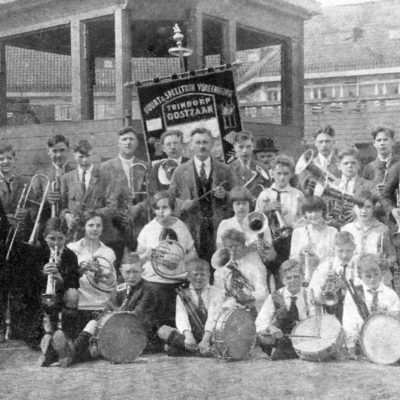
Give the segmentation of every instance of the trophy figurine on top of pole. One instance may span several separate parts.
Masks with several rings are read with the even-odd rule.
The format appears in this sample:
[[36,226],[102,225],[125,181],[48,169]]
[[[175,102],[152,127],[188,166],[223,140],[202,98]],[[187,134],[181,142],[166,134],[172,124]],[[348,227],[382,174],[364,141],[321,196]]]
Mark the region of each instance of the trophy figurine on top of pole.
[[183,47],[182,43],[184,36],[181,31],[177,23],[176,23],[173,28],[174,34],[172,38],[176,43],[176,47],[173,47],[168,50],[170,55],[174,56],[179,57],[180,63],[180,71],[182,72],[186,72],[186,68],[185,59],[186,58],[193,54],[193,50],[189,48]]

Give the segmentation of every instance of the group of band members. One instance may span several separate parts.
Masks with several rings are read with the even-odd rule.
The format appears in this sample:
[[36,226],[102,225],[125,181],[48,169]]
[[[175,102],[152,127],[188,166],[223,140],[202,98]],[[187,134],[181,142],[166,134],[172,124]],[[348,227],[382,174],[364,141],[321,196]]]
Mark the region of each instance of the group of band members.
[[[166,351],[168,355],[212,354],[212,330],[221,311],[227,308],[246,308],[254,315],[259,346],[274,360],[296,357],[289,334],[297,323],[318,312],[332,314],[342,323],[349,357],[358,357],[357,336],[365,314],[360,316],[360,308],[368,314],[378,311],[400,312],[400,304],[393,278],[398,266],[397,225],[392,215],[399,189],[400,159],[393,153],[394,131],[382,126],[371,132],[377,158],[362,169],[358,152],[354,147],[335,152],[334,129],[329,126],[315,131],[314,142],[317,151],[312,161],[323,174],[324,191],[319,197],[313,193],[321,179],[306,167],[295,177],[295,159],[278,151],[271,139],[263,138],[257,141],[249,131],[237,132],[234,138],[235,161],[228,165],[213,157],[214,136],[207,128],[195,128],[190,135],[191,158],[184,158],[183,133],[175,129],[163,133],[160,142],[166,158],[151,165],[136,156],[139,140],[137,132],[130,127],[121,128],[117,135],[118,156],[95,167],[92,160],[93,148],[87,140],[80,140],[72,149],[75,167],[69,163],[70,142],[63,135],[56,135],[48,140],[49,166],[37,172],[37,179],[17,174],[17,155],[11,144],[0,144],[0,258],[0,340],[21,339],[42,351],[40,366],[48,366],[57,361],[63,367],[98,356],[95,337],[99,318],[111,310],[133,311],[144,324],[148,341],[145,352]],[[157,248],[166,241],[177,242],[184,253],[177,274],[165,277],[156,271],[152,260]],[[27,242],[39,212],[39,229],[33,245]],[[205,328],[199,329],[187,307],[188,301],[195,310]],[[239,283],[229,274],[232,261],[240,274]],[[349,281],[355,289],[356,297],[350,296],[346,288]],[[344,196],[340,199],[328,193],[333,187]],[[186,281],[183,291],[185,302],[175,291]],[[141,167],[133,172],[133,164]],[[334,291],[326,290],[333,283]]]

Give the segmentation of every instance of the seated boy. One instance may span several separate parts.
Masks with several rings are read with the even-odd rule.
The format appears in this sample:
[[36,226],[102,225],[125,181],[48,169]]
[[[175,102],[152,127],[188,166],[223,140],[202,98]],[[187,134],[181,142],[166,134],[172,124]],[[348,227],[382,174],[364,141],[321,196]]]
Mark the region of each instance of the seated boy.
[[[322,305],[325,311],[330,314],[335,315],[340,322],[342,321],[343,307],[343,302],[346,291],[346,286],[342,278],[343,274],[347,280],[352,279],[355,284],[359,282],[354,260],[353,258],[356,247],[353,235],[349,232],[337,232],[334,239],[334,257],[326,258],[317,268],[314,272],[309,287],[313,291],[316,303]],[[335,293],[337,297],[336,304],[332,304],[334,299],[330,297],[330,292],[326,292],[327,284],[332,282],[332,280],[336,280],[336,288]]]
[[223,292],[209,285],[210,272],[208,263],[204,260],[199,258],[194,258],[187,262],[188,279],[190,283],[189,287],[182,290],[182,294],[178,294],[176,304],[176,329],[168,326],[164,325],[159,329],[158,334],[163,341],[167,343],[167,351],[168,355],[181,355],[198,352],[203,355],[209,354],[211,336],[216,320],[218,316],[219,306],[222,302],[223,296]]
[[281,277],[284,287],[271,294],[264,303],[260,311],[256,320],[256,327],[261,349],[268,354],[270,354],[272,360],[277,360],[297,358],[291,340],[284,334],[290,334],[296,324],[310,316],[315,314],[315,310],[312,302],[312,296],[309,288],[302,287],[304,275],[302,267],[297,260],[287,260],[281,265],[280,270]]
[[[357,299],[357,303],[363,305],[366,310],[366,314],[377,312],[384,312],[398,314],[400,311],[400,301],[396,293],[390,288],[383,283],[383,279],[382,272],[379,266],[379,259],[378,255],[366,253],[361,255],[357,263],[358,270],[362,282],[361,285],[355,287],[355,294]],[[364,321],[368,315],[361,316],[353,298],[350,293],[347,293],[344,301],[343,322],[343,327],[345,335],[346,346],[351,356],[355,356],[358,336]]]
[[[142,271],[141,261],[138,255],[134,253],[128,253],[123,257],[120,271],[125,283],[117,286],[105,308],[104,312],[114,311],[120,309],[127,311],[133,311],[142,322],[146,330],[149,341],[148,349],[157,345],[157,339],[154,333],[157,325],[156,316],[157,308],[160,308],[160,304],[153,300],[157,298],[152,286],[147,284],[141,277]],[[97,327],[97,320],[91,320],[87,324],[76,340],[71,345],[67,342],[63,332],[59,329],[53,336],[53,342],[54,348],[57,353],[60,366],[67,367],[75,362],[85,361],[89,360],[97,355],[96,346],[89,346],[96,343],[93,339],[95,335]]]
[[[224,302],[223,308],[228,308],[237,307],[239,304],[250,309],[255,308],[255,313],[259,311],[268,293],[266,282],[266,272],[265,267],[257,251],[249,249],[245,245],[245,234],[235,229],[228,229],[221,236],[223,247],[229,248],[231,252],[233,261],[237,264],[237,268],[244,276],[252,288],[252,290],[241,290],[241,288],[235,288],[237,297],[233,297],[227,292],[228,299]],[[226,285],[226,281],[231,271],[227,266],[218,267],[213,260],[211,265],[216,269],[214,276],[214,286],[224,292]],[[237,281],[230,279],[234,286]],[[214,255],[212,259],[216,261]],[[225,257],[227,262],[229,257]]]

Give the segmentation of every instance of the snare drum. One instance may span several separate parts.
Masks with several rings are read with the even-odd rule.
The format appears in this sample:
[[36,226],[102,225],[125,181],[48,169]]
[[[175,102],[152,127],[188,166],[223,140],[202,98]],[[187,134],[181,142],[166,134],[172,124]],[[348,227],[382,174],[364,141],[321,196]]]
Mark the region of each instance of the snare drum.
[[369,317],[364,323],[361,330],[360,337],[361,346],[367,358],[374,363],[386,365],[396,363],[400,358],[400,320],[393,315],[381,313],[377,313],[369,316]]
[[238,308],[224,310],[219,316],[213,331],[213,342],[216,349],[221,358],[237,360],[241,360],[249,356],[252,349],[254,348],[256,340],[256,330],[254,317],[249,310]]
[[344,333],[340,322],[333,315],[323,314],[322,315],[309,317],[297,324],[292,331],[292,335],[307,336],[319,336],[319,338],[307,338],[295,337],[291,338],[294,349],[300,358],[310,361],[323,361],[332,356],[337,355],[344,344]]
[[102,356],[112,362],[117,363],[129,363],[134,361],[143,351],[147,343],[147,336],[144,328],[138,317],[132,312],[117,311],[107,314],[100,318],[97,324],[97,331],[95,335],[98,348]]

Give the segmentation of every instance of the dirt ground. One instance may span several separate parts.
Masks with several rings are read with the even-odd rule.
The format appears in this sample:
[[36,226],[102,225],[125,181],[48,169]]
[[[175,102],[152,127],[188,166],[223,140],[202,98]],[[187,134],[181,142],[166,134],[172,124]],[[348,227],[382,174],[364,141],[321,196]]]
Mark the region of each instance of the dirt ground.
[[163,354],[155,355],[143,355],[132,364],[114,365],[105,360],[99,360],[63,369],[55,365],[47,368],[39,368],[37,362],[39,354],[28,349],[24,346],[3,346],[0,350],[0,399],[26,400],[71,399],[75,400],[122,399],[166,399],[288,399],[292,400],[325,399],[338,399],[345,400],[356,399],[379,400],[400,398],[400,366],[379,366],[365,361],[337,361],[326,363],[314,363],[300,360],[280,361],[269,361],[262,351],[256,347],[252,359],[235,362],[228,362],[220,360],[191,357],[172,358]]

